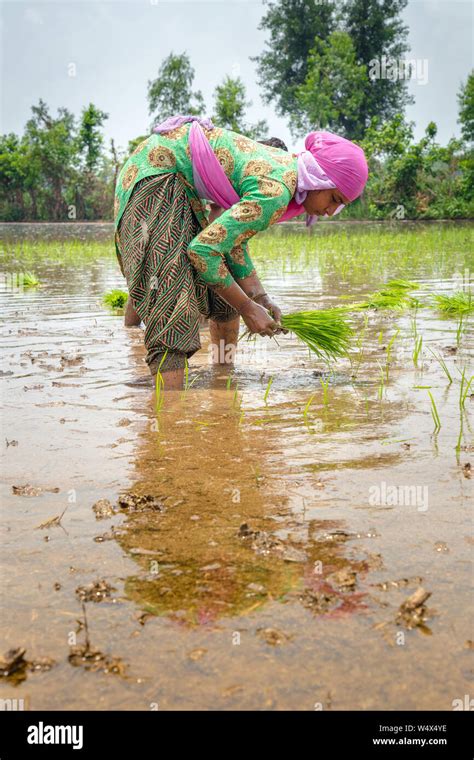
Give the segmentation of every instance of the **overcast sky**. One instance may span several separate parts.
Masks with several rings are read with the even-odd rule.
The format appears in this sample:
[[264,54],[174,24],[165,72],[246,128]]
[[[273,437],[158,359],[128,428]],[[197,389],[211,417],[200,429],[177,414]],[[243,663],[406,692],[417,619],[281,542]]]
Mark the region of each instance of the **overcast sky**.
[[[150,0],[127,2],[112,0],[60,0],[45,2],[15,0],[2,3],[1,26],[1,131],[21,133],[32,106],[41,97],[54,110],[63,105],[76,114],[91,101],[110,115],[104,132],[120,146],[126,147],[128,140],[148,131],[150,120],[147,110],[147,81],[156,76],[161,61],[171,52],[187,52],[196,71],[195,86],[203,91],[208,110],[212,114],[212,92],[226,74],[241,76],[253,105],[248,112],[250,122],[266,117],[272,134],[286,140],[290,148],[301,148],[301,143],[291,138],[286,120],[276,116],[271,106],[263,106],[251,56],[259,54],[264,47],[266,33],[257,29],[265,8],[261,0]],[[410,58],[420,59],[419,80],[410,80],[409,89],[417,101],[407,109],[407,117],[416,122],[415,137],[421,137],[428,122],[433,119],[438,125],[438,138],[441,143],[458,134],[456,94],[473,65],[473,3],[469,0],[410,0],[403,17],[409,28]],[[71,65],[75,65],[75,76],[70,76]]]

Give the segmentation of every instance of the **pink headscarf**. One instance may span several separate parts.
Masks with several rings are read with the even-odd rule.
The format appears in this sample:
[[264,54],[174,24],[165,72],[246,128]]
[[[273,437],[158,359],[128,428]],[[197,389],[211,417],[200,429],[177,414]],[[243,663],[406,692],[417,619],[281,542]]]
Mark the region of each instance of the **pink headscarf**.
[[[337,188],[353,202],[362,192],[368,179],[368,167],[364,152],[361,148],[354,143],[342,137],[326,131],[309,132],[305,140],[305,150],[297,154],[298,162],[298,179],[296,192],[286,211],[279,221],[285,221],[304,212],[303,204],[309,191],[331,188]],[[344,204],[340,204],[334,213],[338,213],[344,208]],[[312,223],[316,218],[309,216],[307,224]]]
[[305,139],[305,149],[311,154],[328,176],[336,185],[338,189],[352,201],[356,199],[362,193],[368,178],[368,166],[363,149],[351,141],[329,132],[310,132]]

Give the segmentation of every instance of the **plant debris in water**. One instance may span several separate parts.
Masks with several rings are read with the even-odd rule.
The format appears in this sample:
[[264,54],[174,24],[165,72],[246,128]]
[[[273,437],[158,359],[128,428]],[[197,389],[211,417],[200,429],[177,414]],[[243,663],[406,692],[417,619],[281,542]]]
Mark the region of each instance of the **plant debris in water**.
[[406,628],[411,629],[418,627],[424,628],[427,620],[429,616],[429,612],[424,604],[432,594],[421,587],[420,587],[402,603],[396,618],[396,623],[404,625]]
[[5,678],[15,682],[19,683],[25,680],[27,676],[27,672],[42,672],[50,670],[56,663],[53,659],[46,657],[39,658],[30,661],[25,658],[26,650],[24,647],[11,648],[3,657],[0,657],[0,678]]
[[107,499],[100,499],[91,507],[94,512],[97,520],[106,519],[112,517],[116,512],[111,502]]
[[137,512],[145,512],[149,511],[160,512],[165,512],[165,507],[160,498],[150,494],[142,495],[134,493],[125,493],[118,496],[118,505],[121,510],[124,510],[130,513]]
[[94,672],[102,672],[106,674],[114,674],[122,676],[126,675],[126,667],[121,658],[108,655],[91,646],[89,635],[89,631],[84,601],[82,601],[83,620],[78,621],[81,629],[83,627],[85,634],[85,643],[80,645],[71,646],[68,658],[69,663],[76,667],[82,667],[86,670]]
[[53,493],[57,493],[61,490],[57,487],[53,488],[44,488],[32,486],[29,483],[24,485],[12,485],[12,492],[14,495],[30,497],[40,495],[42,492],[47,491]]
[[266,556],[271,555],[278,557],[287,562],[305,562],[307,558],[306,553],[301,550],[291,546],[286,545],[284,542],[265,531],[255,531],[251,529],[247,523],[243,523],[239,529],[238,535],[240,539],[258,554]]
[[79,586],[76,590],[76,594],[81,601],[86,602],[92,601],[93,602],[100,602],[111,598],[111,592],[117,590],[113,586],[103,579],[84,586]]

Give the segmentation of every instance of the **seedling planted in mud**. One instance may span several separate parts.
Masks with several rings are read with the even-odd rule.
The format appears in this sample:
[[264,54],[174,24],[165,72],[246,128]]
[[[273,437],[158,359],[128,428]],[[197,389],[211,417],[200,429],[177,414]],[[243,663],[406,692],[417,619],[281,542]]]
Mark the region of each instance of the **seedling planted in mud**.
[[385,385],[385,374],[384,369],[381,364],[377,360],[378,367],[379,365],[380,379],[378,389],[378,397],[381,402],[382,402]]
[[304,408],[303,415],[305,421],[307,421],[307,416],[312,402],[316,394],[313,393],[310,397]]
[[431,412],[435,427],[434,428],[434,434],[438,433],[441,427],[441,424],[436,404],[431,392],[432,391],[427,391],[431,401]]
[[387,345],[386,354],[386,379],[388,382],[389,376],[389,370],[391,359],[391,350],[394,343],[400,331],[398,328],[396,332],[391,338]]
[[423,339],[422,335],[418,338],[415,338],[415,343],[413,352],[412,356],[414,365],[417,369],[418,367],[418,361],[420,357],[422,349]]
[[473,375],[467,382],[465,375],[466,371],[466,367],[464,367],[461,374],[460,393],[459,402],[459,406],[461,411],[464,409],[467,396],[469,392],[472,383],[474,379]]
[[448,368],[445,362],[441,356],[440,354],[436,354],[432,349],[429,349],[432,354],[440,365],[448,380],[448,385],[452,384],[453,380]]
[[157,412],[161,411],[164,401],[164,381],[161,372],[161,368],[166,358],[168,352],[167,348],[159,364],[156,375],[156,406]]
[[320,381],[323,391],[323,404],[326,408],[327,407],[329,402],[328,400],[328,396],[329,378],[325,381],[322,380],[324,379],[320,379]]
[[270,391],[273,381],[273,376],[271,376],[267,384],[267,385],[264,396],[264,403],[267,404],[268,394],[269,396]]

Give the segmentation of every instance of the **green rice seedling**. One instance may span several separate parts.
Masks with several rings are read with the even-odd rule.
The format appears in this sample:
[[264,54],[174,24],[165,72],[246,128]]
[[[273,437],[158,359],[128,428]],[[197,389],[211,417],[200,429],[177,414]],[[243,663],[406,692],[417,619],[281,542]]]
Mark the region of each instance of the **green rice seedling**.
[[264,396],[264,403],[267,404],[268,394],[269,396],[270,391],[273,381],[273,376],[271,376],[267,384],[267,385]]
[[463,329],[463,314],[460,314],[459,317],[457,329],[456,334],[456,342],[458,346],[460,345]]
[[461,414],[460,421],[460,428],[455,450],[458,456],[459,456],[461,449],[462,440],[463,434],[463,418]]
[[323,381],[323,379],[320,379],[320,382],[323,389],[323,405],[327,407],[329,402],[328,398],[328,394],[329,380]]
[[304,418],[306,422],[307,420],[307,416],[312,402],[314,398],[315,394],[313,393],[310,397],[304,408],[303,415]]
[[431,401],[431,412],[435,427],[433,432],[436,434],[438,433],[441,427],[441,423],[435,401],[432,395],[431,391],[427,391]]
[[281,319],[282,326],[291,331],[313,351],[317,357],[326,361],[347,355],[353,331],[343,313],[345,309],[339,308],[323,310],[299,312],[283,315]]
[[230,373],[229,375],[226,382],[226,390],[230,390],[232,381],[232,376]]
[[188,362],[187,357],[185,357],[184,380],[184,388],[181,396],[183,399],[187,391],[191,388],[198,378],[200,374],[198,374],[189,382],[189,366]]
[[164,353],[157,370],[156,379],[156,386],[155,384],[156,392],[156,406],[157,412],[161,411],[164,401],[164,381],[161,372],[161,368],[166,358],[169,349],[166,349],[165,353]]
[[125,306],[128,299],[128,294],[121,290],[115,289],[103,295],[103,303],[107,306],[112,309],[123,309]]
[[188,389],[189,385],[189,366],[188,361],[186,356],[185,359],[184,380],[184,389],[185,393]]
[[387,382],[389,377],[389,370],[391,359],[391,350],[394,343],[399,334],[400,330],[398,328],[397,330],[390,340],[387,345],[386,354],[386,376]]
[[474,379],[472,375],[468,382],[465,376],[466,370],[465,366],[462,371],[461,378],[460,388],[459,405],[461,412],[464,408],[467,397],[472,383]]
[[474,312],[474,301],[470,291],[458,291],[450,295],[435,295],[433,296],[435,304],[439,311],[449,316],[462,316],[470,314]]
[[[358,350],[356,356],[356,363],[355,366],[351,358],[352,373],[352,377],[356,378],[358,373],[364,356],[363,341],[366,335],[368,323],[369,318],[367,314],[364,314],[364,323],[362,329],[358,332],[358,336],[356,340],[356,346]],[[379,339],[383,332],[381,331]]]
[[415,367],[418,368],[418,361],[420,357],[422,349],[423,339],[422,335],[418,338],[415,338],[415,342],[414,349],[412,354],[413,362]]
[[444,360],[443,359],[440,354],[436,354],[432,349],[429,349],[432,354],[440,365],[445,374],[448,379],[448,385],[452,384],[453,380],[453,379]]
[[238,401],[238,383],[236,383],[236,384],[233,397],[233,409],[240,408],[240,404]]
[[380,375],[380,379],[378,389],[378,397],[381,402],[382,402],[385,385],[385,375],[384,370],[380,362],[376,362],[379,366]]
[[37,287],[40,285],[40,282],[36,275],[30,271],[27,271],[22,274],[21,283],[24,288],[28,288]]

